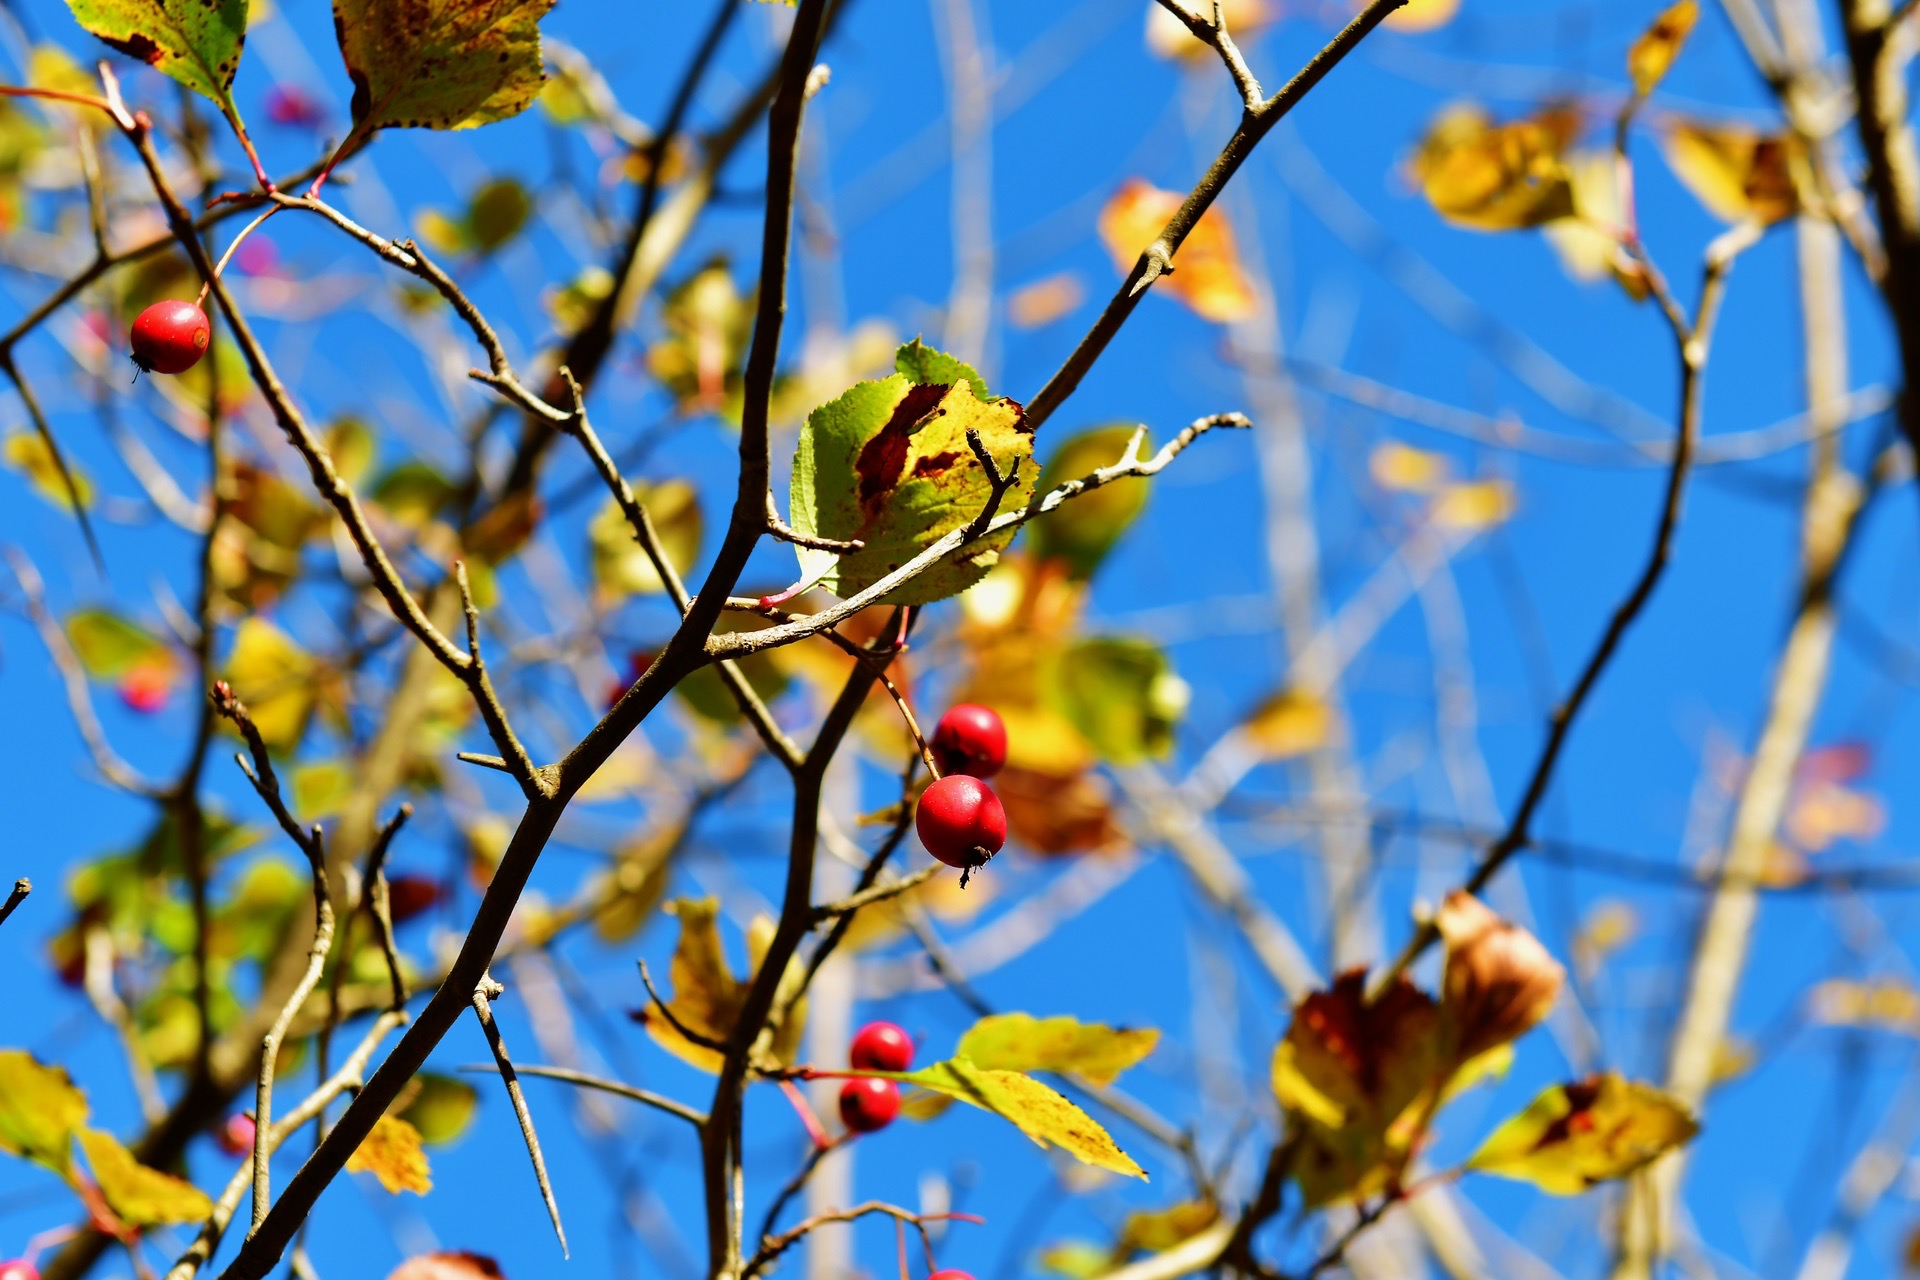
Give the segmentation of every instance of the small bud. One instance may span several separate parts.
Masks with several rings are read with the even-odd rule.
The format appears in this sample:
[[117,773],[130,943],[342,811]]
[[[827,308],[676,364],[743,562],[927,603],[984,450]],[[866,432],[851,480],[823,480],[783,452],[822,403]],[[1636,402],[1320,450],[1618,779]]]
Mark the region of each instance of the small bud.
[[1463,1061],[1515,1039],[1548,1016],[1564,981],[1566,971],[1526,929],[1502,919],[1469,893],[1456,890],[1443,904],[1435,920],[1447,947],[1442,989],[1442,1013],[1452,1031],[1457,1060]]

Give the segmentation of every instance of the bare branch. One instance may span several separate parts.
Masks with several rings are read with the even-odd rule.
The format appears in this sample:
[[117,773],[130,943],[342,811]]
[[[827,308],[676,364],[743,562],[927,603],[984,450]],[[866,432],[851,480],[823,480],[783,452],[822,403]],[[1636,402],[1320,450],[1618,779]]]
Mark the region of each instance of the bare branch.
[[[520,1066],[515,1068],[520,1074],[555,1080],[620,1096],[654,1108],[698,1126],[705,1123],[706,1117],[701,1113],[670,1098],[619,1082],[596,1077],[571,1069],[549,1066]],[[464,1071],[492,1071],[498,1067],[463,1066]]]
[[28,877],[20,877],[15,882],[5,902],[0,904],[0,924],[4,924],[32,892],[32,884]]

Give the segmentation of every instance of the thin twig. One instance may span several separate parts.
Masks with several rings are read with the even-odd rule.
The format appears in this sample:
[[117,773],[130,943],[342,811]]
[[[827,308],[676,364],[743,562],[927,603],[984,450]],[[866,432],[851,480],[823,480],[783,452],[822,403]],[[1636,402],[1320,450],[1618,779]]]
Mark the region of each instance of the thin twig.
[[813,1217],[782,1234],[765,1239],[757,1252],[740,1272],[744,1280],[762,1272],[783,1253],[818,1228],[829,1224],[851,1222],[868,1215],[881,1214],[918,1227],[930,1222],[949,1221],[962,1221],[979,1224],[985,1221],[976,1215],[959,1213],[920,1214],[882,1201],[869,1201],[848,1209],[830,1211]]
[[[523,1065],[515,1068],[520,1074],[559,1081],[616,1095],[654,1108],[698,1126],[704,1123],[706,1118],[702,1113],[670,1098],[620,1082],[592,1076],[575,1070],[551,1066]],[[467,1065],[459,1069],[470,1072],[493,1071],[498,1067]]]
[[504,987],[489,975],[473,990],[472,1003],[517,1117],[541,1194],[565,1259],[568,1255],[568,1247],[556,1199],[552,1190],[543,1155],[531,1115],[502,1035],[493,1016],[490,1001],[504,991]]
[[640,975],[645,989],[662,1017],[674,1030],[691,1043],[718,1052],[726,1052],[727,1046],[724,1041],[690,1028],[678,1018],[667,1001],[660,995],[653,982],[645,959],[638,961]]

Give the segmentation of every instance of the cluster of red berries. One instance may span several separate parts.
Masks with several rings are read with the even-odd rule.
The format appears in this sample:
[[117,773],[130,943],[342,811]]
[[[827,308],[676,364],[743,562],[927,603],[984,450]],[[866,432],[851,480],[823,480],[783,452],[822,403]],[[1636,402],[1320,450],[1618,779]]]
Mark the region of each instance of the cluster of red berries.
[[[885,1127],[898,1115],[901,1094],[892,1080],[865,1077],[846,1081],[839,1096],[840,1115],[847,1128],[854,1133],[870,1133]],[[910,1068],[914,1054],[913,1040],[904,1029],[890,1022],[876,1021],[865,1026],[856,1034],[849,1048],[849,1062],[852,1069],[903,1072]]]
[[916,815],[916,829],[923,846],[940,862],[963,869],[963,886],[966,874],[982,865],[1003,847],[1008,831],[1006,812],[999,798],[984,780],[1001,770],[1007,758],[1007,733],[1002,719],[992,708],[970,703],[953,706],[942,716],[928,745],[941,774],[921,795]]
[[132,358],[141,370],[150,373],[179,374],[193,367],[207,350],[210,339],[209,321],[204,312],[193,303],[177,300],[167,300],[152,304],[137,316],[130,331]]

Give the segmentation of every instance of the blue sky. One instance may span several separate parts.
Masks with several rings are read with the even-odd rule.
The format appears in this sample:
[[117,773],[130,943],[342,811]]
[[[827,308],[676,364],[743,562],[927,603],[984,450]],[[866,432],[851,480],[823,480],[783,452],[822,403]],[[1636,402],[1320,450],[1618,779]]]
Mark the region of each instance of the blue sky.
[[[1500,353],[1521,341],[1664,424],[1677,387],[1671,336],[1652,309],[1565,276],[1545,239],[1447,227],[1412,190],[1403,163],[1428,118],[1458,97],[1518,113],[1550,93],[1619,89],[1623,48],[1653,14],[1653,5],[1469,0],[1437,33],[1376,36],[1319,88],[1244,169],[1224,206],[1267,270],[1286,347],[1295,359],[1571,438],[1607,438],[1527,387]],[[1793,598],[1801,450],[1698,476],[1669,575],[1576,728],[1540,833],[1658,869],[1687,865],[1689,810],[1707,751],[1750,747]],[[1326,600],[1335,609],[1379,571],[1407,518],[1366,479],[1369,449],[1390,439],[1448,453],[1461,473],[1511,478],[1520,512],[1453,565],[1480,714],[1477,736],[1501,815],[1510,812],[1542,737],[1542,678],[1564,691],[1646,554],[1663,478],[1657,467],[1579,465],[1485,448],[1303,389]],[[1185,190],[1231,128],[1231,93],[1214,65],[1185,72],[1145,52],[1141,0],[1047,6],[975,0],[982,36],[1011,74],[990,147],[997,292],[1071,271],[1087,301],[1038,330],[1011,330],[998,309],[982,369],[996,390],[1028,399],[1072,347],[1117,278],[1092,229],[1099,206],[1124,177]],[[863,0],[822,57],[834,71],[809,120],[808,188],[835,232],[800,264],[789,352],[809,324],[879,319],[935,342],[953,270],[944,86],[930,8]],[[1051,937],[977,982],[995,1006],[1163,1027],[1171,1043],[1130,1084],[1167,1115],[1193,1119],[1195,1029],[1238,1050],[1227,1094],[1198,1116],[1208,1151],[1224,1150],[1239,1119],[1266,1115],[1265,1056],[1286,1019],[1280,995],[1233,946],[1232,1018],[1193,993],[1218,981],[1200,962],[1220,928],[1166,859],[1153,859]],[[1255,448],[1245,435],[1207,439],[1156,484],[1148,514],[1095,582],[1096,619],[1165,641],[1194,698],[1170,768],[1184,769],[1280,679]],[[106,1119],[126,1129],[137,1115],[110,1036],[41,963],[69,866],[138,838],[147,811],[98,786],[32,628],[0,614],[0,801],[11,818],[0,877],[29,874],[41,890],[0,934],[0,1038],[69,1063]],[[1687,1207],[1716,1267],[1732,1275],[1789,1273],[1830,1211],[1839,1171],[1880,1124],[1909,1061],[1907,1041],[1813,1029],[1770,1045],[1763,1070],[1715,1094],[1694,1160]],[[1165,1204],[1181,1184],[1176,1165],[1117,1127],[1154,1179],[1049,1208],[1057,1173],[1037,1150],[992,1118],[968,1113],[861,1143],[857,1191],[914,1204],[933,1175],[989,1226],[954,1228],[939,1260],[986,1277],[1020,1275],[1034,1246],[1109,1231],[1126,1209]],[[322,1276],[378,1276],[427,1241],[494,1254],[514,1278],[559,1273],[505,1099],[488,1096],[475,1131],[436,1159],[436,1191],[421,1203],[343,1177],[323,1202],[308,1243]],[[522,352],[547,335],[539,290],[591,259],[553,175],[556,156],[593,162],[533,115],[474,134],[389,134],[338,200],[382,229],[505,171],[541,194],[540,224],[468,283]],[[623,1112],[621,1132],[590,1148],[569,1130],[558,1086],[529,1083],[575,1248],[570,1274],[686,1276],[701,1247],[693,1144],[666,1119]],[[1919,744],[1906,693],[1869,637],[1909,641],[1916,621],[1913,497],[1899,489],[1874,508],[1843,585],[1843,634],[1812,742],[1868,742],[1890,819],[1878,840],[1821,855],[1844,864],[1897,862],[1916,836],[1900,782]],[[1623,876],[1523,859],[1519,869],[1541,934],[1562,957],[1581,916],[1603,899],[1631,904],[1641,927],[1595,990],[1606,1065],[1657,1075],[1702,895],[1658,875]],[[1751,1039],[1784,1022],[1818,978],[1910,973],[1915,894],[1773,896],[1766,902],[1734,1028]],[[1113,419],[1146,422],[1162,437],[1200,414],[1250,406],[1221,328],[1151,297],[1042,438]],[[388,417],[399,439],[436,446],[477,395],[449,402],[388,319],[345,309],[316,324],[269,320],[262,332],[317,417],[351,409]],[[1804,402],[1792,232],[1782,226],[1737,263],[1706,380],[1707,439],[1789,419]],[[1359,762],[1383,813],[1458,818],[1431,751],[1433,645],[1421,606],[1397,611],[1346,678]],[[98,579],[71,524],[10,474],[0,478],[0,536],[40,562],[56,607],[189,589],[191,542],[162,523],[104,524],[109,580]],[[588,54],[632,114],[655,120],[704,17],[697,7],[565,0],[543,30]],[[260,98],[275,79],[302,84],[343,116],[346,92],[323,5],[285,0],[250,39],[238,89],[271,169],[305,163],[311,139],[265,123]],[[696,837],[687,890],[775,894],[782,782],[764,771]],[[707,1087],[616,1016],[640,997],[630,950],[578,944],[565,959],[616,1017],[608,1036],[580,1030],[612,1069],[694,1101]],[[1467,1192],[1499,1228],[1578,1278],[1604,1271],[1604,1251],[1582,1246],[1597,1206],[1480,1179]],[[1711,6],[1657,105],[1765,122],[1764,89]],[[1300,837],[1236,819],[1222,826],[1270,904],[1325,965],[1324,911]],[[1652,253],[1690,303],[1704,245],[1722,229],[1638,140],[1640,214]],[[1465,873],[1462,849],[1380,826],[1385,937],[1397,946],[1415,894],[1431,898]],[[1509,1079],[1449,1110],[1435,1157],[1456,1156],[1568,1066],[1546,1032],[1528,1040]],[[762,156],[750,145],[726,173],[723,201],[681,258],[754,257]],[[371,261],[314,224],[270,223],[281,262],[327,297],[366,287]],[[749,1108],[750,1193],[760,1205],[801,1154],[799,1133],[779,1096],[762,1089]],[[1850,261],[1846,280],[1852,387],[1886,386],[1896,375],[1883,312]],[[695,112],[715,119],[770,55],[782,13],[752,6]],[[184,749],[185,700],[155,718],[138,715],[102,698],[106,732],[134,763],[162,772]],[[37,1173],[0,1164],[0,1255],[72,1212]],[[110,492],[136,494],[77,389],[50,394],[61,436]],[[1252,47],[1255,70],[1277,85],[1331,34],[1332,9],[1289,15]],[[1863,1223],[1852,1275],[1893,1274],[1916,1183],[1903,1177]],[[690,475],[725,493],[731,436],[706,426],[678,435],[648,463],[647,476]],[[616,444],[661,411],[627,344],[594,409]],[[866,1005],[945,1050],[970,1015],[938,992]],[[656,1226],[680,1242],[653,1257],[632,1246],[607,1169],[633,1179]],[[1014,857],[987,920],[1074,873]],[[20,20],[34,35],[92,54],[61,5],[32,0]],[[1247,806],[1300,799],[1301,779],[1271,768],[1242,784]],[[412,870],[439,870],[451,835],[429,822],[397,857]],[[21,367],[55,384],[72,365],[45,336],[22,346]],[[441,1070],[485,1056],[479,1034],[462,1023],[435,1056]],[[150,438],[155,388],[145,380],[110,389]],[[556,847],[535,883],[561,897],[585,863]],[[510,995],[500,1013],[519,1058],[536,1058],[523,1002]],[[858,1232],[860,1265],[890,1275],[891,1230]],[[747,580],[774,586],[792,574],[785,551],[765,550]],[[1885,424],[1867,420],[1845,436],[1849,463],[1868,459]],[[11,272],[1,307],[30,307],[47,283]],[[1425,308],[1439,279],[1455,290],[1451,327]],[[129,95],[164,105],[172,87],[135,74]],[[640,950],[663,969],[672,938],[654,928]],[[195,1173],[223,1181],[225,1162],[201,1143]],[[215,786],[239,812],[251,798],[219,767]],[[1311,1257],[1297,1235],[1273,1232],[1280,1258]],[[578,550],[579,510],[558,523],[557,545]],[[193,476],[191,454],[169,439],[164,460]],[[584,472],[568,457],[549,476],[556,489]],[[632,615],[639,643],[662,616]]]

